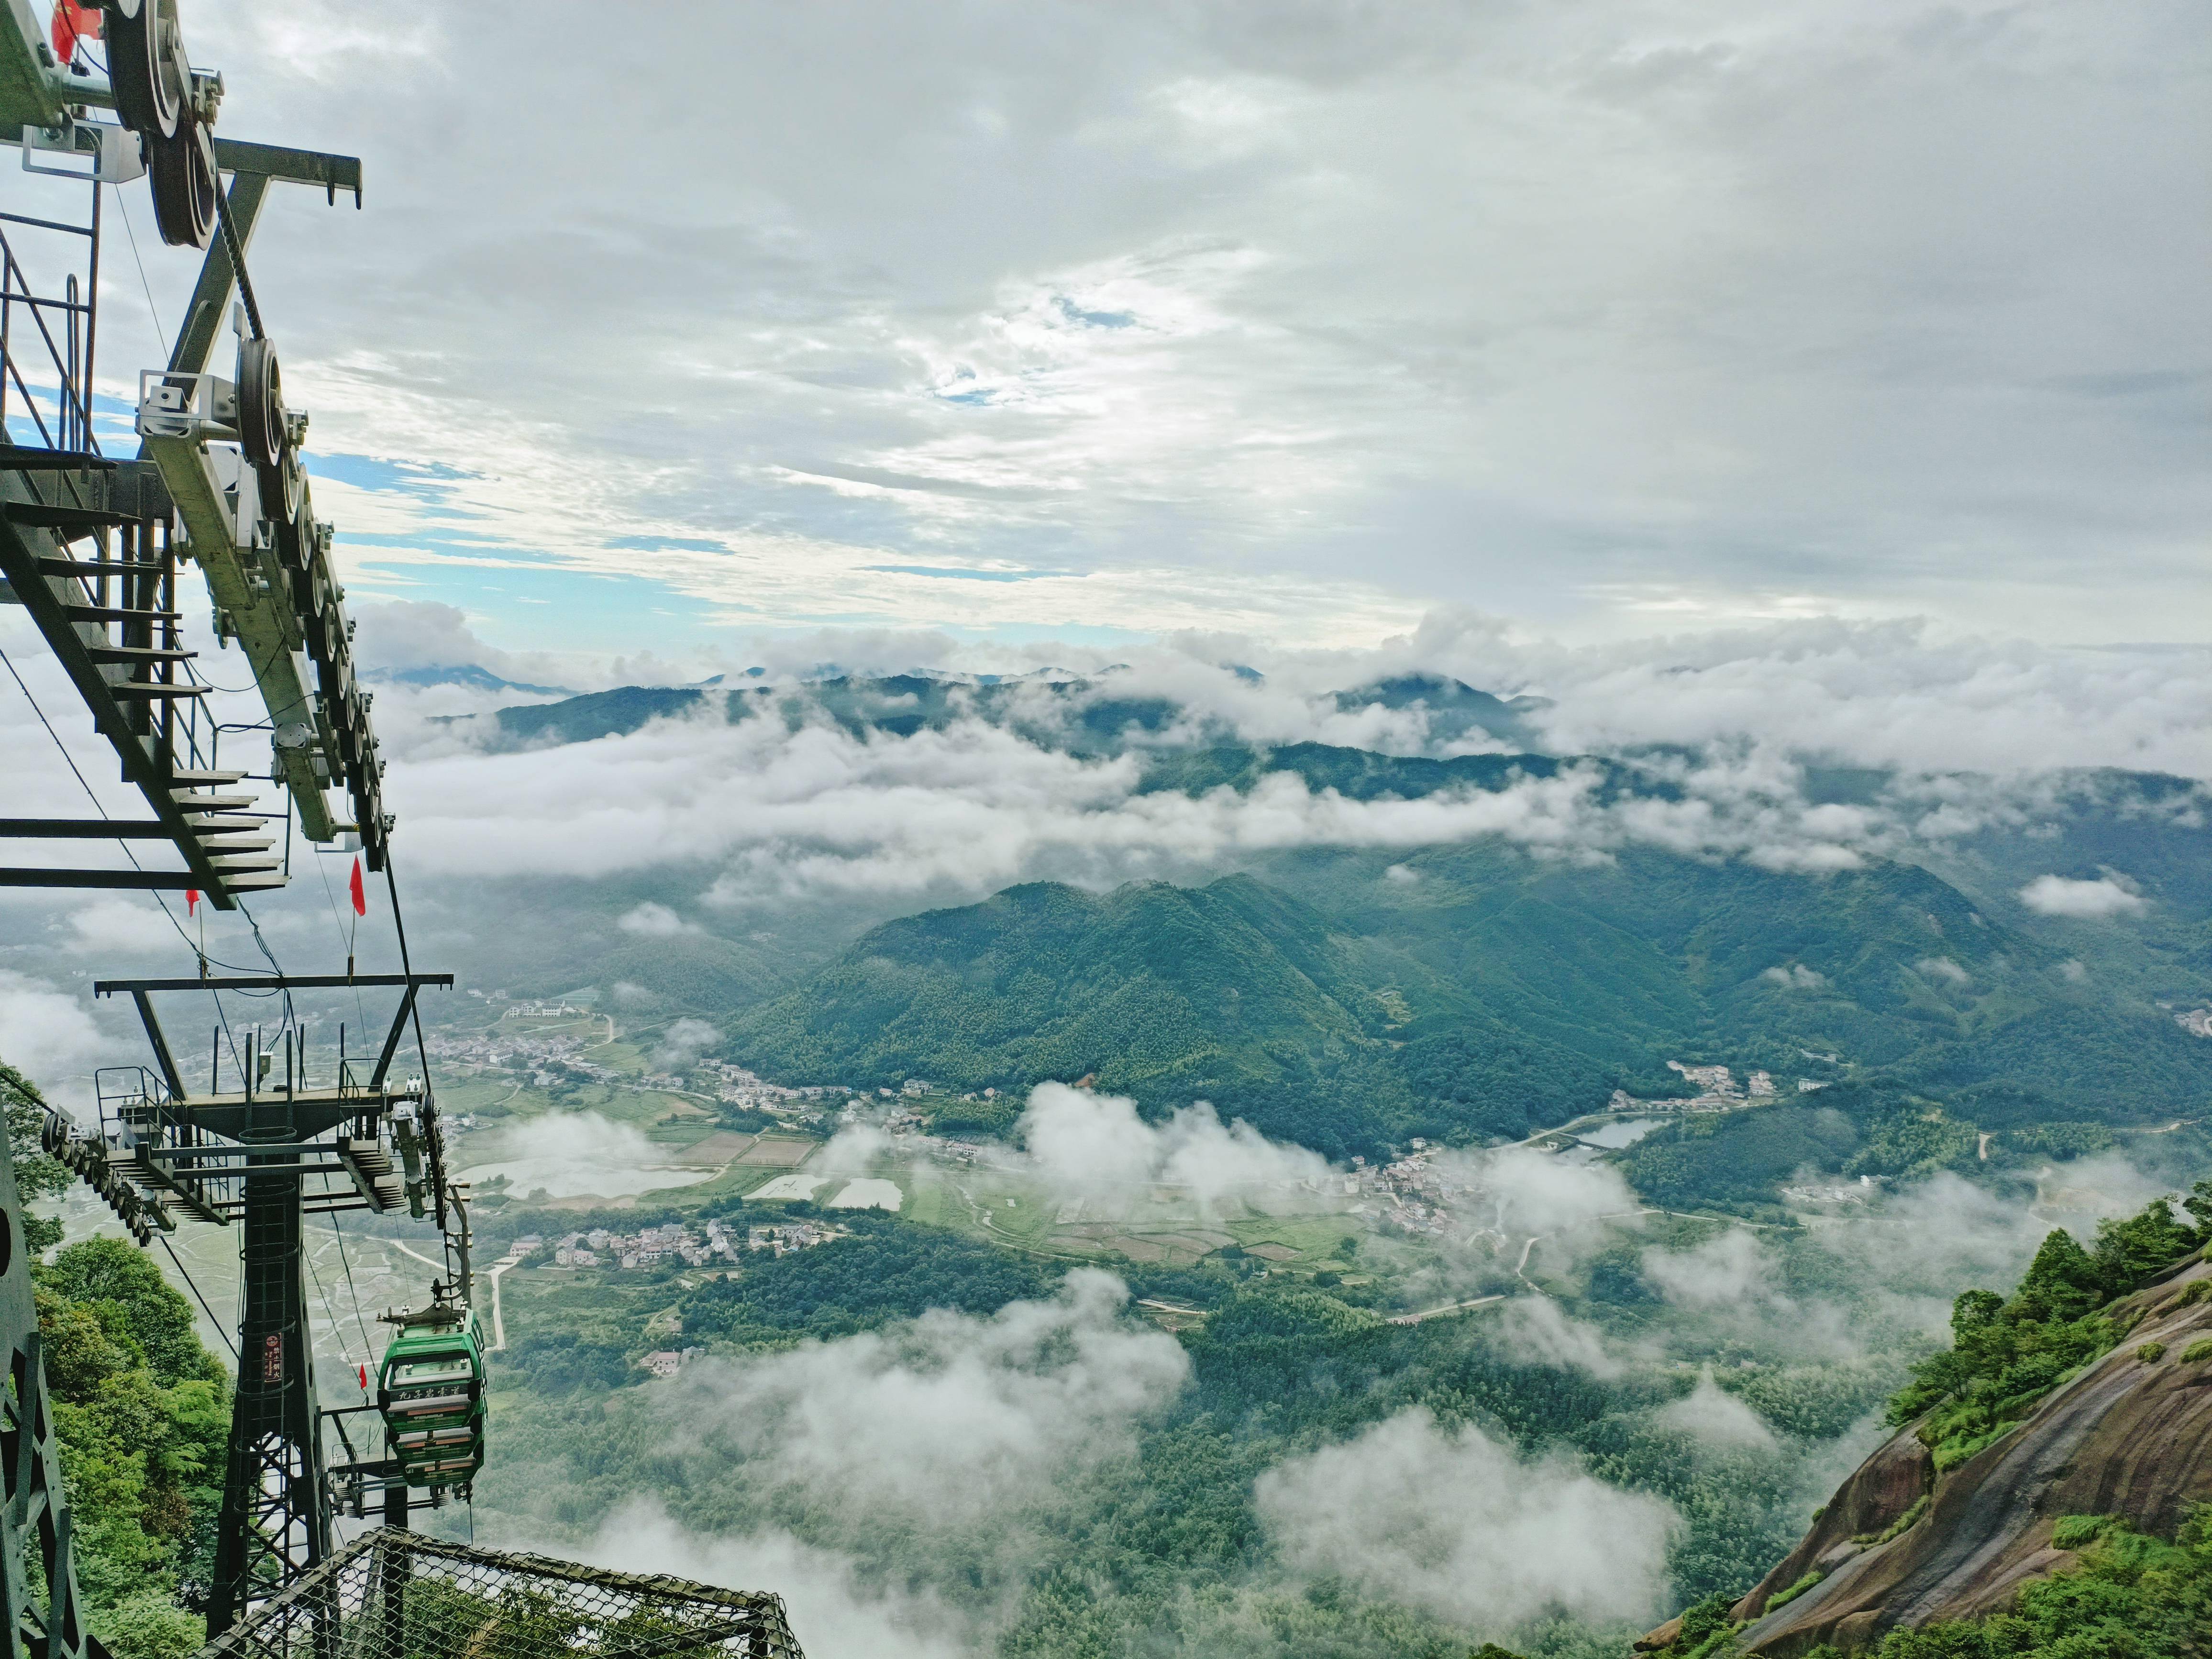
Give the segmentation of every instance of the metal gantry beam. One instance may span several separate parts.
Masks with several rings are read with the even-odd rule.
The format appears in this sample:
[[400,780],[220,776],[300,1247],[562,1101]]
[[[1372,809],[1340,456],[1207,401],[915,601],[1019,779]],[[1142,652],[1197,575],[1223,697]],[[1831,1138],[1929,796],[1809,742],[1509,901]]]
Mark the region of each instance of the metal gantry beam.
[[[0,569],[10,597],[25,607],[117,760],[124,781],[136,786],[155,815],[149,824],[183,857],[182,870],[63,866],[0,867],[0,884],[46,888],[198,889],[228,908],[237,893],[281,884],[281,862],[268,854],[270,842],[250,840],[264,821],[236,813],[252,799],[219,793],[246,775],[191,765],[196,715],[179,711],[200,692],[177,672],[191,655],[177,642],[174,550],[158,526],[169,516],[169,497],[155,467],[93,459],[94,465],[0,471]],[[0,839],[107,840],[119,835],[106,821],[0,819]],[[56,526],[60,516],[85,519],[118,534],[112,544],[102,535],[90,559],[76,556],[67,538],[87,531]],[[119,839],[152,839],[146,821],[129,821]]]
[[[307,419],[277,406],[264,422],[281,451],[273,465],[254,462],[246,453],[240,410],[251,399],[210,369],[235,296],[250,292],[240,267],[271,186],[279,182],[362,191],[359,159],[230,139],[214,140],[214,165],[228,174],[225,234],[209,240],[194,293],[164,368],[143,376],[138,459],[118,461],[99,454],[84,406],[89,398],[90,340],[97,287],[58,305],[86,324],[82,353],[74,333],[58,348],[18,264],[0,258],[0,304],[24,307],[59,368],[63,441],[16,445],[0,429],[0,599],[22,603],[113,748],[125,781],[137,786],[163,827],[159,836],[52,817],[0,820],[0,839],[51,842],[169,840],[183,866],[88,862],[82,853],[43,864],[0,864],[0,886],[201,890],[220,908],[234,908],[238,894],[283,884],[287,861],[270,855],[274,836],[247,839],[296,812],[302,835],[326,845],[342,834],[356,834],[372,870],[381,870],[388,817],[380,798],[383,766],[351,657],[351,624],[330,561],[331,527],[313,518],[312,494],[296,447]],[[286,790],[283,814],[252,815],[253,795],[220,793],[256,775],[243,769],[217,772],[211,722],[202,722],[194,705],[211,690],[186,666],[197,653],[181,647],[174,559],[180,555],[199,567],[215,603],[221,639],[237,639],[267,712],[273,739],[267,778]],[[0,16],[0,118],[58,82],[50,67],[10,78],[16,32]],[[12,380],[23,399],[31,395],[0,319],[0,413]],[[127,568],[141,562],[112,556],[111,538],[130,538],[131,550],[160,545],[163,567],[156,573]],[[97,174],[89,228],[14,216],[14,221],[89,236],[98,259]],[[26,125],[0,122],[0,142],[33,142]],[[352,811],[333,811],[328,790],[343,790]],[[93,557],[78,556],[73,544],[91,540]],[[194,735],[208,725],[207,759]]]
[[[331,531],[313,516],[311,487],[294,453],[275,469],[250,467],[236,449],[208,447],[209,437],[237,437],[239,387],[204,378],[234,295],[242,291],[238,268],[273,182],[322,185],[332,203],[341,187],[360,200],[362,173],[359,159],[219,139],[216,164],[234,175],[226,202],[231,234],[212,240],[165,372],[148,378],[138,422],[143,456],[156,464],[171,489],[193,559],[204,573],[226,630],[240,641],[270,717],[276,770],[283,775],[307,840],[327,843],[344,828],[361,837],[371,869],[380,869],[386,823],[380,793],[381,764],[368,718],[368,697],[356,683],[342,592],[328,560]],[[352,823],[341,825],[324,797],[335,786],[352,797]]]

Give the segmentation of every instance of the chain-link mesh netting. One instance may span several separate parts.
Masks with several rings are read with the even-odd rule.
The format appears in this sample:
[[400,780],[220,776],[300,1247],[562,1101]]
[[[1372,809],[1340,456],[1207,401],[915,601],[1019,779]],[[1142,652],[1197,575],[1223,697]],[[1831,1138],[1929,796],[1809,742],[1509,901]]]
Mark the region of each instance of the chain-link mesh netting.
[[634,1576],[537,1556],[484,1551],[386,1528],[367,1534],[204,1648],[198,1659],[803,1659],[777,1595],[732,1591],[659,1576]]

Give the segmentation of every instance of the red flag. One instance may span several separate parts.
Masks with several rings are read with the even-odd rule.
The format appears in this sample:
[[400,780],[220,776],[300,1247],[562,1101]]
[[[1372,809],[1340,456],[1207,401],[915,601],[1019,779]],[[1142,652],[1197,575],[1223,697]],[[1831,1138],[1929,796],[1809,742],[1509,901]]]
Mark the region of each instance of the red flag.
[[186,896],[189,917],[196,915],[196,908],[200,897],[198,890],[186,890]]
[[52,46],[64,69],[73,61],[78,39],[100,40],[104,32],[100,7],[79,3],[77,0],[57,0],[51,23],[50,34]]
[[366,899],[361,860],[357,856],[354,860],[349,884],[349,892],[353,908],[357,916],[366,916]]
[[361,1387],[365,1393],[367,1389],[368,1373],[366,1364],[362,1363],[358,1367]]

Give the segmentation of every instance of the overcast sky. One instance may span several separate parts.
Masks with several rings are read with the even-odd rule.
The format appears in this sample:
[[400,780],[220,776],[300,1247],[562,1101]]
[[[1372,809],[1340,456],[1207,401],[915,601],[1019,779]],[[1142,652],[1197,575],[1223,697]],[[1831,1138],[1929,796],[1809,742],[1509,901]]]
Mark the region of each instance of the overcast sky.
[[[252,263],[361,597],[447,600],[495,646],[596,652],[683,649],[757,630],[927,625],[978,640],[1116,642],[1195,626],[1298,645],[1370,646],[1441,606],[1472,607],[1569,641],[1820,615],[1930,617],[1944,626],[2055,642],[2204,640],[2208,78],[2202,6],[1861,0],[1016,3],[231,4],[185,8],[193,57],[226,72],[225,132],[361,154],[366,211],[288,190],[265,216]],[[120,250],[110,260],[105,358],[120,390],[146,346],[147,296]],[[153,300],[173,323],[195,259],[155,245],[132,196]]]

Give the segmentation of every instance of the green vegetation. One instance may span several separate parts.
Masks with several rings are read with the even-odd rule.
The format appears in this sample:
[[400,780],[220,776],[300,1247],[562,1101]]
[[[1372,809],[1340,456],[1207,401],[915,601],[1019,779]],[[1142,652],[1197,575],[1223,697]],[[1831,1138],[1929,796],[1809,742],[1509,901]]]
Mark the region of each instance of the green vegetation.
[[2116,1516],[2071,1515],[2059,1517],[2054,1524],[2051,1543],[2054,1548],[2070,1551],[2079,1550],[2104,1534],[2118,1520]]
[[1379,1032],[1384,1018],[1322,918],[1250,878],[1232,878],[1194,891],[1158,884],[1133,884],[1101,898],[1046,883],[1011,889],[983,904],[887,923],[806,986],[739,1019],[732,1054],[764,1076],[884,1086],[918,1075],[958,1093],[993,1085],[1017,1095],[1041,1079],[1096,1077],[1100,1089],[1133,1095],[1158,1110],[1203,1097],[1278,1138],[1300,1140],[1338,1157],[1368,1149],[1413,1121],[1412,1098]]
[[2200,1182],[2186,1205],[2197,1226],[2179,1221],[2165,1200],[2155,1201],[2134,1218],[2102,1225],[2094,1250],[2087,1250],[2063,1230],[2050,1233],[2009,1302],[1985,1290],[1967,1291],[1956,1299],[1952,1316],[1953,1345],[1916,1364],[1913,1382],[1893,1401],[1887,1415],[1895,1425],[1926,1417],[1921,1431],[1941,1472],[1970,1458],[2030,1413],[2038,1401],[2079,1368],[2118,1345],[2124,1330],[2100,1310],[2212,1238],[2212,1182]]
[[36,1302],[74,1529],[77,1572],[91,1625],[121,1659],[180,1659],[204,1642],[204,1622],[176,1604],[182,1585],[205,1579],[211,1566],[212,1527],[220,1504],[230,1418],[226,1369],[196,1340],[191,1307],[136,1248],[114,1240],[93,1239],[69,1246],[36,1275]]
[[498,1359],[520,1374],[533,1387],[546,1394],[565,1396],[582,1389],[612,1389],[633,1380],[630,1369],[633,1340],[615,1340],[583,1334],[574,1329],[536,1330],[513,1341]]
[[[1953,1345],[1914,1364],[1911,1382],[1891,1399],[1886,1416],[1893,1426],[1917,1421],[1940,1473],[1966,1461],[2026,1418],[2053,1389],[2122,1340],[2124,1323],[2106,1312],[2118,1298],[2144,1289],[2212,1243],[2212,1181],[2199,1181],[2183,1205],[2191,1220],[2180,1220],[2163,1199],[2129,1218],[2103,1223],[2088,1250],[2062,1230],[2049,1233],[2009,1300],[1978,1288],[1959,1295],[1953,1308]],[[2179,1637],[2212,1629],[2212,1506],[2186,1524],[2172,1545],[2131,1531],[2113,1516],[2062,1516],[2053,1526],[2054,1547],[2084,1552],[2079,1570],[2027,1587],[2014,1610],[1979,1621],[1951,1621],[1887,1637],[1875,1659],[2088,1659],[2110,1653],[2137,1659],[2199,1659],[2203,1648],[2172,1644]],[[1732,1593],[1718,1591],[1689,1608],[1666,1659],[1719,1659],[1733,1649]],[[1932,1505],[1926,1492],[1889,1528],[1854,1542],[1887,1543],[1918,1522]],[[1766,1601],[1769,1612],[1804,1594],[1823,1577],[1816,1569]],[[2160,1305],[2167,1309],[2203,1299],[2196,1280]],[[2151,1341],[2136,1351],[2147,1364],[2163,1358],[2166,1345]],[[1820,1647],[1807,1659],[1842,1659],[1835,1648]],[[2185,1350],[2212,1358],[2212,1338]],[[2121,1639],[2138,1620],[2142,1636]]]
[[1728,1115],[1701,1115],[1668,1124],[1631,1147],[1619,1159],[1623,1172],[1641,1195],[1654,1203],[1672,1209],[1757,1206],[1771,1202],[1777,1183],[1802,1167],[1836,1169],[1853,1156],[1862,1141],[1850,1118],[1831,1104],[1805,1105],[1795,1102]]
[[1930,1494],[1923,1492],[1897,1519],[1867,1542],[1886,1543],[1901,1535],[1919,1522],[1931,1505],[1932,1499]]
[[[1456,1145],[1518,1138],[1604,1106],[1616,1087],[1646,1099],[1688,1092],[1668,1060],[1769,1068],[1783,1083],[1773,1104],[1717,1128],[1675,1125],[1626,1160],[1650,1198],[1672,1206],[1772,1203],[1776,1182],[1797,1167],[1899,1179],[1943,1168],[1986,1170],[2112,1146],[2116,1126],[2212,1093],[2212,1049],[2160,1012],[2066,977],[2055,954],[1990,921],[1960,891],[1924,870],[1888,864],[1818,878],[1630,852],[1605,869],[1540,864],[1510,848],[1480,844],[1426,849],[1395,866],[1414,879],[1383,879],[1384,856],[1306,851],[1195,890],[1136,883],[1101,896],[1042,882],[1009,889],[983,903],[890,921],[784,994],[738,1012],[727,1022],[727,1054],[775,1080],[890,1087],[917,1076],[957,1094],[997,1087],[1009,1103],[963,1103],[938,1115],[947,1132],[1006,1133],[1018,1099],[1038,1080],[1090,1078],[1156,1115],[1197,1099],[1334,1157],[1376,1152],[1418,1135]],[[1419,769],[1510,769],[1498,757],[1406,763],[1340,750],[1340,762],[1300,750],[1269,758],[1341,790],[1428,793]],[[1249,754],[1217,780],[1200,756],[1163,761],[1178,787],[1248,787]],[[1796,1078],[1835,1085],[1800,1097]]]
[[1732,1638],[1736,1626],[1728,1616],[1735,1598],[1724,1592],[1716,1592],[1687,1608],[1681,1616],[1681,1624],[1668,1659],[1717,1659],[1733,1645]]
[[2053,1121],[2008,1128],[2003,1133],[2002,1152],[2007,1154],[2025,1154],[2069,1159],[2112,1150],[2118,1139],[2107,1126],[2090,1122]]
[[1025,1103],[1024,1097],[1012,1091],[1002,1091],[994,1099],[952,1100],[938,1106],[932,1113],[927,1126],[933,1133],[949,1136],[980,1136],[1004,1139],[1011,1138]]
[[743,1341],[803,1334],[823,1338],[843,1335],[937,1308],[987,1315],[1012,1302],[1047,1293],[1055,1276],[1027,1259],[947,1233],[908,1224],[875,1212],[854,1212],[841,1220],[854,1235],[785,1255],[764,1255],[735,1276],[716,1276],[684,1297],[680,1304],[686,1337],[716,1336]]
[[[2077,1567],[2025,1586],[2008,1610],[1982,1620],[1942,1622],[1887,1635],[1871,1659],[2091,1659],[2096,1656],[2124,1656],[2124,1659],[2199,1659],[2212,1624],[2212,1509],[2200,1509],[2168,1543],[2105,1517],[2064,1517],[2053,1535],[2057,1547],[2081,1552]],[[1814,1649],[1808,1659],[1842,1659],[1837,1649]]]
[[[1678,1583],[1698,1594],[1739,1583],[1792,1543],[1802,1510],[1792,1451],[1712,1451],[1654,1415],[1692,1380],[1670,1371],[1605,1377],[1526,1353],[1486,1315],[1395,1326],[1353,1300],[1354,1286],[1322,1287],[1239,1251],[1189,1268],[1131,1269],[1132,1291],[1202,1311],[1178,1336],[1192,1367],[1189,1384],[1122,1455],[1071,1475],[1047,1498],[1020,1495],[1004,1524],[1035,1539],[1042,1558],[1009,1583],[964,1556],[946,1570],[983,1607],[1018,1600],[1000,1651],[1036,1658],[1117,1650],[1133,1640],[1231,1652],[1256,1620],[1319,1651],[1461,1659],[1469,1645],[1437,1621],[1330,1583],[1294,1593],[1249,1588],[1277,1581],[1253,1482],[1283,1460],[1344,1441],[1409,1407],[1425,1407],[1447,1433],[1471,1425],[1503,1443],[1579,1462],[1606,1480],[1664,1496],[1688,1522],[1673,1559]],[[811,1338],[882,1328],[930,1307],[989,1316],[1012,1298],[1048,1296],[1061,1268],[892,1216],[839,1214],[854,1236],[684,1287],[631,1275],[536,1290],[527,1273],[506,1280],[510,1333],[556,1322],[574,1340],[520,1338],[495,1361],[494,1458],[478,1492],[479,1507],[534,1527],[589,1531],[623,1500],[654,1493],[682,1523],[708,1532],[777,1524],[825,1547],[857,1551],[866,1573],[913,1574],[916,1552],[939,1548],[890,1528],[848,1531],[831,1500],[789,1482],[771,1458],[732,1467],[671,1453],[666,1400],[649,1385],[604,1392],[643,1347],[678,1342],[643,1334],[681,1320],[681,1343],[766,1358]],[[1895,1374],[1880,1369],[1730,1363],[1729,1384],[1786,1434],[1834,1435],[1893,1387]],[[1565,1628],[1513,1644],[1533,1655],[1609,1654],[1618,1650]]]

